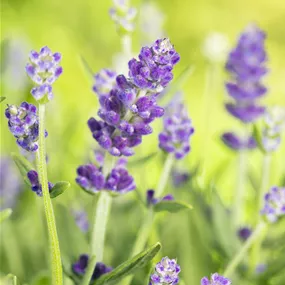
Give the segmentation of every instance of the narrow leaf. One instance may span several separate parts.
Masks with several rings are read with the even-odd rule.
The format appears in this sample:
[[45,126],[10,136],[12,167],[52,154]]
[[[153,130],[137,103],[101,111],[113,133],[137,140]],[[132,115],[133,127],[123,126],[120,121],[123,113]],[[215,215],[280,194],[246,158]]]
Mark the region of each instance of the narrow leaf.
[[54,185],[50,191],[50,197],[53,198],[54,198],[60,195],[66,190],[70,187],[70,183],[65,181],[62,181],[58,182]]
[[12,213],[12,209],[8,208],[9,209],[5,209],[0,212],[0,224],[5,220],[10,217],[10,216]]
[[183,210],[188,210],[193,208],[192,206],[184,202],[180,201],[162,201],[154,205],[154,211],[157,212],[166,211],[171,213],[175,213],[180,211]]
[[92,69],[88,63],[83,56],[80,56],[80,60],[84,69],[87,73],[87,74],[93,78],[94,74],[94,73]]
[[6,97],[1,96],[0,99],[0,103],[6,99]]
[[145,266],[154,258],[161,248],[161,244],[159,243],[154,244],[154,245],[140,253],[131,259],[123,263],[109,273],[106,274],[101,277],[96,281],[95,281],[94,285],[99,285],[103,284],[105,285],[118,284],[119,281],[123,278],[132,273],[136,270]]
[[11,153],[12,157],[20,172],[23,177],[24,181],[29,185],[30,185],[30,182],[27,177],[27,173],[31,170],[34,170],[34,168],[32,164],[25,158],[22,156],[15,153]]

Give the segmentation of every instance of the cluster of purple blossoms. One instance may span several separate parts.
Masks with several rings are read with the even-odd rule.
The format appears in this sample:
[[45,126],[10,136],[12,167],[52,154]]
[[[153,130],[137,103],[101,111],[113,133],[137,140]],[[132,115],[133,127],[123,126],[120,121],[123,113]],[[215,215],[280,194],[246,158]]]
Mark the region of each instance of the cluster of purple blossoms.
[[[5,114],[8,120],[8,125],[11,132],[17,139],[17,144],[25,150],[31,152],[35,152],[38,148],[38,139],[39,125],[38,121],[37,108],[33,104],[29,104],[26,102],[24,102],[18,107],[14,105],[10,105],[5,109]],[[47,137],[47,131],[46,134]]]
[[115,23],[116,24],[119,31],[129,32],[133,32],[134,28],[134,20],[137,14],[137,10],[133,7],[129,7],[129,0],[113,0],[114,7],[112,7],[109,11],[111,18]]
[[179,280],[178,276],[181,270],[175,259],[170,259],[167,257],[163,257],[161,261],[157,263],[155,269],[155,273],[151,275],[150,280],[150,285],[173,285],[178,284]]
[[226,132],[221,137],[223,142],[230,148],[234,150],[250,149],[248,150],[255,149],[257,146],[257,144],[253,136],[248,137],[244,138],[239,137],[238,135],[232,132]]
[[102,69],[99,73],[95,74],[94,79],[93,91],[101,98],[103,96],[108,96],[111,90],[116,88],[117,87],[116,80],[117,74],[115,71],[108,69]]
[[[139,55],[139,60],[133,59],[129,61],[129,77],[127,78],[123,75],[117,75],[115,87],[107,93],[100,91],[109,89],[109,80],[107,87],[99,85],[101,74],[97,76],[95,90],[99,90],[98,94],[100,105],[98,116],[102,119],[89,118],[88,125],[94,138],[102,148],[106,149],[112,156],[132,156],[134,153],[132,148],[140,144],[142,140],[142,136],[152,133],[152,129],[149,124],[157,118],[163,116],[164,112],[163,108],[157,105],[156,99],[158,94],[164,89],[173,78],[172,71],[174,65],[178,62],[180,58],[178,54],[174,49],[169,40],[167,38],[158,40],[150,47],[143,47]],[[103,79],[102,84],[105,84]]]
[[[85,273],[88,266],[89,258],[89,256],[85,254],[81,254],[83,255],[80,255],[78,261],[76,262],[72,265],[72,269],[74,273],[80,276],[84,276]],[[105,274],[109,272],[114,268],[106,266],[105,264],[101,262],[97,262],[93,272],[92,279],[93,280],[97,279],[104,274]]]
[[266,53],[264,47],[265,33],[256,26],[254,25],[249,25],[245,30],[240,37],[236,47],[230,52],[226,65],[226,69],[232,74],[232,81],[225,84],[229,96],[234,99],[234,103],[227,103],[226,108],[230,114],[245,123],[250,123],[254,121],[264,114],[265,108],[256,104],[256,100],[265,95],[267,88],[261,83],[262,78],[268,71],[264,64],[267,59]]
[[126,193],[135,189],[136,187],[133,177],[129,174],[126,168],[126,160],[118,160],[115,166],[107,176],[106,178],[103,173],[102,166],[98,167],[93,164],[90,164],[79,166],[77,170],[77,175],[76,181],[78,185],[86,191],[96,193],[102,190],[112,191],[113,193],[122,194]]
[[282,133],[285,129],[285,107],[275,106],[274,107],[268,108],[264,116],[264,127],[262,131],[262,146],[265,151],[268,152],[276,151],[279,146],[281,142],[281,137]]
[[203,277],[200,284],[203,285],[230,285],[231,283],[231,281],[227,278],[222,276],[217,273],[213,273],[215,274],[212,274],[210,279],[206,278],[208,277]]
[[18,199],[17,198],[20,194],[22,190],[22,185],[20,179],[16,170],[13,162],[10,158],[5,156],[1,156],[0,159],[0,210],[2,210],[6,208],[13,208],[16,203]]
[[266,194],[264,198],[265,202],[264,208],[261,210],[261,214],[265,215],[267,218],[269,222],[275,222],[281,217],[285,215],[285,187],[272,187],[268,193]]
[[[39,181],[38,173],[34,170],[32,170],[27,173],[27,176],[31,184],[31,188],[37,195],[41,197],[43,195],[42,192],[42,186]],[[53,187],[54,185],[50,182],[48,182],[48,186],[49,192]]]
[[148,206],[157,204],[158,203],[162,201],[170,201],[174,200],[174,198],[172,194],[169,194],[165,196],[162,198],[155,198],[155,191],[153,190],[148,190],[146,193],[146,198],[147,204]]
[[40,52],[31,51],[29,58],[31,62],[26,65],[26,71],[28,75],[36,85],[31,91],[31,93],[36,100],[42,100],[47,94],[47,99],[50,100],[53,98],[52,88],[52,84],[56,81],[58,77],[62,74],[63,70],[61,66],[59,66],[61,59],[61,54],[57,52],[53,54],[50,49],[46,46],[41,48]]
[[194,129],[192,125],[192,122],[188,115],[184,105],[181,103],[172,102],[167,108],[166,111],[163,122],[164,122],[164,128],[163,132],[159,134],[159,147],[163,150],[169,153],[174,153],[176,159],[182,159],[190,150],[190,146],[189,141],[191,136],[194,132]]

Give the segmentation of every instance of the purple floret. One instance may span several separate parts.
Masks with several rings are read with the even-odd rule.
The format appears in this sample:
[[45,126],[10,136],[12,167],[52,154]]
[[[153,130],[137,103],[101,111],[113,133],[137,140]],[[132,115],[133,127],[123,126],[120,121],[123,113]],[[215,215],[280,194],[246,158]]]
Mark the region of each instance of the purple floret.
[[227,278],[218,274],[219,273],[215,273],[213,274],[212,274],[210,279],[206,278],[208,277],[203,277],[201,280],[200,284],[203,285],[228,285],[232,284],[230,280]]
[[[43,195],[42,190],[42,186],[39,181],[38,173],[34,170],[32,170],[27,173],[27,176],[31,184],[31,188],[37,195],[41,197]],[[48,186],[49,192],[53,187],[54,185],[50,182],[48,182]]]
[[36,100],[39,100],[47,96],[48,100],[50,100],[53,98],[52,85],[58,78],[62,74],[63,70],[60,64],[61,58],[61,54],[57,52],[53,54],[50,49],[46,46],[41,48],[40,52],[31,51],[29,58],[31,62],[26,65],[26,71],[28,75],[36,85],[31,91],[31,93]]
[[174,285],[178,284],[179,280],[178,276],[181,270],[180,267],[175,259],[170,259],[167,257],[163,257],[160,262],[157,263],[155,269],[155,273],[152,274],[150,278],[150,285],[162,285],[160,284]]
[[255,149],[257,146],[257,144],[253,136],[248,137],[244,139],[232,132],[227,132],[223,134],[221,138],[224,143],[230,148],[234,150],[251,149]]
[[[6,117],[8,120],[8,126],[11,132],[17,140],[17,143],[20,147],[29,152],[33,152],[37,151],[38,147],[39,124],[38,120],[37,109],[33,104],[29,104],[26,102],[24,102],[18,107],[14,105],[10,105],[6,108],[5,113]],[[47,131],[46,134],[47,137]]]

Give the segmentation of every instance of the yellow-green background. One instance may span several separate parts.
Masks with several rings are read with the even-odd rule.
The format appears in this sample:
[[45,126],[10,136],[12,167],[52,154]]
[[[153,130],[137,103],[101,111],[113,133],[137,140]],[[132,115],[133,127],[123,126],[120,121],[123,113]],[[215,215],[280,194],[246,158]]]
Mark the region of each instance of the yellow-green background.
[[[81,192],[74,182],[76,166],[85,162],[91,148],[96,146],[87,127],[86,122],[90,116],[96,115],[98,104],[96,96],[92,91],[92,79],[83,67],[80,57],[84,57],[94,72],[112,65],[112,56],[121,50],[120,39],[107,13],[112,1],[100,0],[67,1],[49,0],[32,1],[24,0],[11,1],[1,0],[1,39],[17,39],[25,43],[28,58],[28,47],[37,50],[47,44],[52,50],[61,52],[63,56],[62,63],[64,73],[54,85],[55,99],[48,105],[47,124],[49,135],[47,139],[49,162],[49,176],[51,181],[66,180],[72,183],[71,189],[58,199],[59,203],[70,205],[76,204],[85,205],[89,201]],[[200,179],[212,180],[211,175],[222,163],[230,162],[228,167],[222,170],[222,179],[218,182],[219,190],[225,201],[229,204],[235,185],[235,155],[224,147],[218,138],[223,131],[240,128],[238,122],[227,114],[223,105],[226,99],[222,82],[228,77],[223,71],[223,65],[219,66],[214,85],[208,97],[210,101],[209,130],[205,133],[204,103],[203,98],[205,86],[205,75],[209,66],[201,52],[202,43],[208,34],[215,31],[223,33],[229,38],[232,47],[235,43],[237,36],[248,23],[254,22],[267,32],[266,48],[268,52],[268,66],[270,70],[265,82],[269,90],[264,102],[269,105],[285,105],[285,34],[284,30],[285,2],[281,0],[230,1],[226,0],[213,1],[207,0],[161,0],[156,2],[166,16],[165,31],[181,56],[181,60],[175,69],[175,76],[179,75],[189,64],[194,66],[194,72],[186,81],[183,87],[185,102],[193,120],[195,131],[191,144],[192,150],[189,156],[179,166],[188,169],[197,164],[204,155],[206,146],[206,175]],[[141,168],[137,167],[131,170],[142,193],[148,188],[156,186],[163,162],[157,158]],[[8,154],[12,151],[18,151],[12,135],[9,133],[4,113],[5,104],[1,104],[1,154]],[[14,90],[8,85],[13,83],[13,77],[9,83],[1,79],[2,96],[8,97],[5,103],[18,104],[23,100],[34,102],[31,96],[27,96],[27,90]],[[285,172],[285,149],[284,144],[274,156],[272,167],[271,184],[279,183],[281,177]],[[144,138],[143,144],[136,148],[137,157],[142,157],[157,149],[157,135],[162,125],[157,121],[154,134]],[[261,153],[257,151],[250,155],[250,164],[257,178],[261,175]],[[137,29],[133,36],[133,50],[136,54],[140,48],[140,34]],[[249,198],[254,194],[249,184],[247,194]],[[134,6],[139,7],[141,1],[131,1]],[[133,199],[130,195],[125,199]],[[247,214],[251,214],[249,206]],[[20,66],[25,73],[24,66]]]

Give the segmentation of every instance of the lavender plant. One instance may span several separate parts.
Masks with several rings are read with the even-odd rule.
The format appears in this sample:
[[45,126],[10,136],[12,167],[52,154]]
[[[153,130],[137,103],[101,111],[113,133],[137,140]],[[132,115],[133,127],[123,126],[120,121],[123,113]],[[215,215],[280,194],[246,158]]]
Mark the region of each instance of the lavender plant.
[[62,285],[62,269],[60,251],[52,203],[51,202],[50,191],[54,186],[48,182],[47,175],[46,158],[45,141],[47,134],[45,127],[45,104],[53,98],[52,85],[62,72],[62,68],[60,65],[61,57],[60,53],[52,53],[48,47],[43,47],[40,52],[32,51],[30,54],[30,63],[27,64],[26,69],[27,73],[36,86],[30,91],[39,104],[38,109],[32,104],[24,102],[18,107],[13,105],[8,105],[5,114],[8,120],[8,127],[17,140],[17,144],[26,151],[36,153],[37,161],[37,165],[38,173],[30,168],[26,174],[31,184],[32,190],[36,192],[39,196],[43,196],[46,219],[48,230],[51,254],[51,258],[52,284],[57,285]]
[[236,192],[234,196],[235,198],[233,217],[234,224],[238,227],[243,209],[243,205],[246,171],[247,158],[246,157],[247,150],[255,147],[254,141],[249,133],[247,125],[253,123],[263,115],[265,111],[265,107],[259,105],[258,100],[266,94],[267,88],[262,84],[262,79],[267,72],[265,64],[267,59],[266,52],[264,48],[265,33],[256,26],[251,24],[244,31],[239,38],[237,45],[230,53],[226,65],[226,69],[231,75],[231,81],[226,83],[226,89],[232,101],[226,103],[226,108],[229,113],[243,124],[243,134],[240,138],[237,134],[231,132],[225,133],[223,137],[224,142],[231,148],[239,151],[238,179]]

